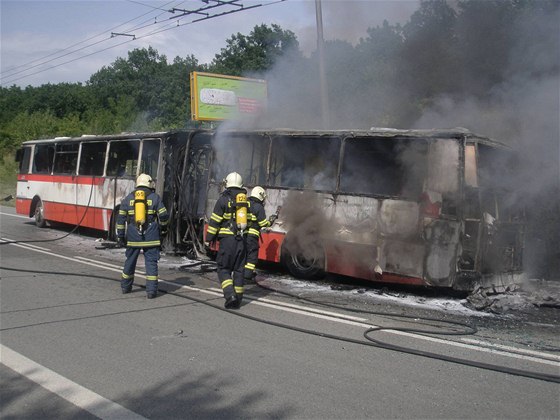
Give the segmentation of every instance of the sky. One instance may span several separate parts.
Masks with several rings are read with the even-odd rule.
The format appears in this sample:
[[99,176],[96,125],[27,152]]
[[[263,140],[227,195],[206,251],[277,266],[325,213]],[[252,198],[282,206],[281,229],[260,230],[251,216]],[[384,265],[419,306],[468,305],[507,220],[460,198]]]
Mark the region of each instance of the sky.
[[[90,76],[104,66],[110,66],[118,57],[127,58],[127,52],[137,48],[153,48],[170,62],[176,57],[194,56],[201,63],[209,63],[226,45],[226,40],[236,33],[248,35],[257,24],[278,24],[282,29],[294,31],[304,53],[308,54],[317,48],[316,0],[238,0],[247,10],[194,22],[200,15],[178,16],[181,12],[169,13],[172,8],[190,10],[216,4],[213,0],[160,1],[140,0],[68,0],[62,1],[0,0],[0,20],[1,50],[0,60],[1,86],[37,86],[48,83],[86,82]],[[405,23],[419,6],[418,0],[321,0],[324,40],[340,39],[355,43],[367,35],[367,28],[379,25],[385,20],[391,23]],[[237,9],[231,6],[224,6],[206,11],[217,14]]]

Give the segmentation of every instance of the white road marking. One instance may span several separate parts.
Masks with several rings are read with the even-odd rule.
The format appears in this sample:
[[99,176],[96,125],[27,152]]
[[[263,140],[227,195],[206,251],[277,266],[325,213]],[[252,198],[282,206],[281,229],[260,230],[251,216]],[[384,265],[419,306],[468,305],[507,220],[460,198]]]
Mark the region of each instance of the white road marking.
[[45,367],[33,361],[5,346],[0,343],[0,362],[6,366],[60,397],[98,417],[105,420],[134,419],[140,420],[146,418],[68,379]]
[[560,356],[557,355],[544,353],[533,350],[531,350],[498,344],[485,341],[478,340],[470,338],[461,338],[462,341],[479,345],[501,349],[511,352],[515,352],[524,354],[535,355],[539,357],[543,357],[552,360],[560,361]]
[[26,216],[22,216],[17,214],[13,214],[1,212],[0,213],[2,215],[14,217],[26,219],[32,220],[32,218]]
[[[247,295],[247,299],[252,304],[321,319],[325,319],[330,321],[368,328],[375,327],[372,323],[366,323],[366,318],[359,318],[343,314],[290,304],[263,298],[252,298]],[[387,329],[384,332],[431,342],[498,355],[535,362],[542,364],[548,364],[560,368],[560,363],[556,361],[550,360],[550,353],[532,351],[533,356],[519,354],[519,352],[509,352],[504,349],[498,350],[494,348],[483,347],[476,345],[406,332]],[[11,245],[54,256],[64,259],[108,270],[121,272],[122,270],[116,266],[108,263],[101,265],[99,261],[91,259],[84,260],[65,256],[56,253],[30,248],[28,246],[19,244],[11,244]],[[216,296],[222,296],[221,290],[217,289],[201,289],[190,286],[182,286],[178,288]],[[164,279],[160,277],[162,283],[177,287],[176,283]],[[138,277],[145,278],[144,275],[138,274]],[[0,239],[10,241],[6,237]]]
[[[92,262],[96,264],[96,266],[98,265],[102,265],[103,267],[120,269],[118,270],[120,271],[122,270],[122,266],[120,266],[113,264],[105,262],[78,256],[73,257],[82,260]],[[136,269],[135,272],[135,277],[138,273],[143,275],[147,274],[143,271]]]

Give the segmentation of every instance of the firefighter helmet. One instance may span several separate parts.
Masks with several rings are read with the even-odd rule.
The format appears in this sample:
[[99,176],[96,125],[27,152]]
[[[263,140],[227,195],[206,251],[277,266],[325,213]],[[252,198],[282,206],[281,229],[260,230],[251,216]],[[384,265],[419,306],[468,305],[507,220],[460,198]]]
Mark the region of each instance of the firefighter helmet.
[[155,188],[153,186],[153,180],[151,176],[146,174],[140,174],[137,179],[136,184],[137,187],[146,187],[151,189]]
[[225,186],[227,188],[233,187],[242,188],[243,184],[242,178],[240,174],[236,172],[231,172],[233,173],[228,174],[224,180]]
[[261,201],[262,202],[264,202],[267,196],[265,189],[259,186],[255,186],[252,190],[251,193],[251,197],[253,197]]

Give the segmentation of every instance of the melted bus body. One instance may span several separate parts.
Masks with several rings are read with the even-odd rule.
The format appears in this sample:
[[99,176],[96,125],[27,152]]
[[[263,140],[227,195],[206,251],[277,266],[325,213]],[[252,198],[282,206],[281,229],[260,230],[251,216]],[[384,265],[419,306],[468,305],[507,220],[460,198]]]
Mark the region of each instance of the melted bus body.
[[[523,210],[515,206],[519,201],[507,182],[515,156],[505,145],[462,129],[438,130],[373,129],[369,130],[312,131],[292,130],[197,130],[124,136],[103,136],[107,143],[102,174],[93,176],[81,173],[78,162],[76,173],[59,180],[53,165],[46,189],[57,189],[60,181],[73,184],[66,193],[73,215],[48,212],[47,199],[25,191],[35,176],[32,159],[37,143],[27,142],[28,168],[18,177],[18,212],[37,215],[37,199],[43,202],[44,219],[77,223],[84,208],[101,209],[103,224],[93,223],[94,228],[111,231],[111,216],[125,194],[133,189],[133,176],[144,171],[143,142],[159,142],[158,156],[153,161],[152,175],[171,215],[170,234],[166,239],[166,248],[188,248],[202,254],[205,227],[223,187],[222,180],[230,172],[240,172],[247,189],[259,185],[267,190],[266,211],[268,216],[280,210],[278,219],[269,232],[263,232],[258,259],[283,264],[295,277],[313,279],[327,272],[369,280],[467,290],[483,287],[503,288],[520,281],[524,276],[522,263],[524,224]],[[136,159],[126,177],[117,177],[110,168],[111,145],[120,141],[137,141]],[[88,188],[95,184],[106,195],[93,198],[88,206]],[[82,139],[77,151],[81,162],[84,145]],[[80,142],[80,137],[65,142]]]

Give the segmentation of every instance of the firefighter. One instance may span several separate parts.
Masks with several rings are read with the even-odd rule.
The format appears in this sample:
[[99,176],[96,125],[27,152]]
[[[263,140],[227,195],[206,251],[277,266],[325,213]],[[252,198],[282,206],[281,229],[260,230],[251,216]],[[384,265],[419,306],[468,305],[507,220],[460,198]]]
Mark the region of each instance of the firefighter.
[[225,301],[225,309],[236,309],[240,307],[244,290],[244,282],[243,271],[246,259],[247,209],[246,189],[244,189],[241,175],[236,172],[232,172],[225,177],[224,182],[225,188],[215,204],[208,226],[205,245],[208,247],[217,240],[219,244],[219,250],[216,258],[218,279],[222,288]]
[[126,227],[126,259],[121,278],[122,294],[131,293],[137,260],[142,250],[145,259],[146,277],[146,291],[148,299],[156,298],[158,289],[158,262],[160,255],[161,237],[167,233],[168,213],[159,195],[154,192],[154,184],[150,175],[140,173],[136,182],[136,189],[122,200],[117,219],[117,245],[123,247]]
[[252,189],[249,201],[249,228],[247,238],[247,257],[244,269],[244,275],[245,281],[252,280],[256,273],[255,272],[260,244],[260,233],[262,228],[267,228],[271,226],[277,218],[276,214],[272,215],[267,219],[264,207],[264,203],[266,198],[266,191],[261,186],[256,186]]

